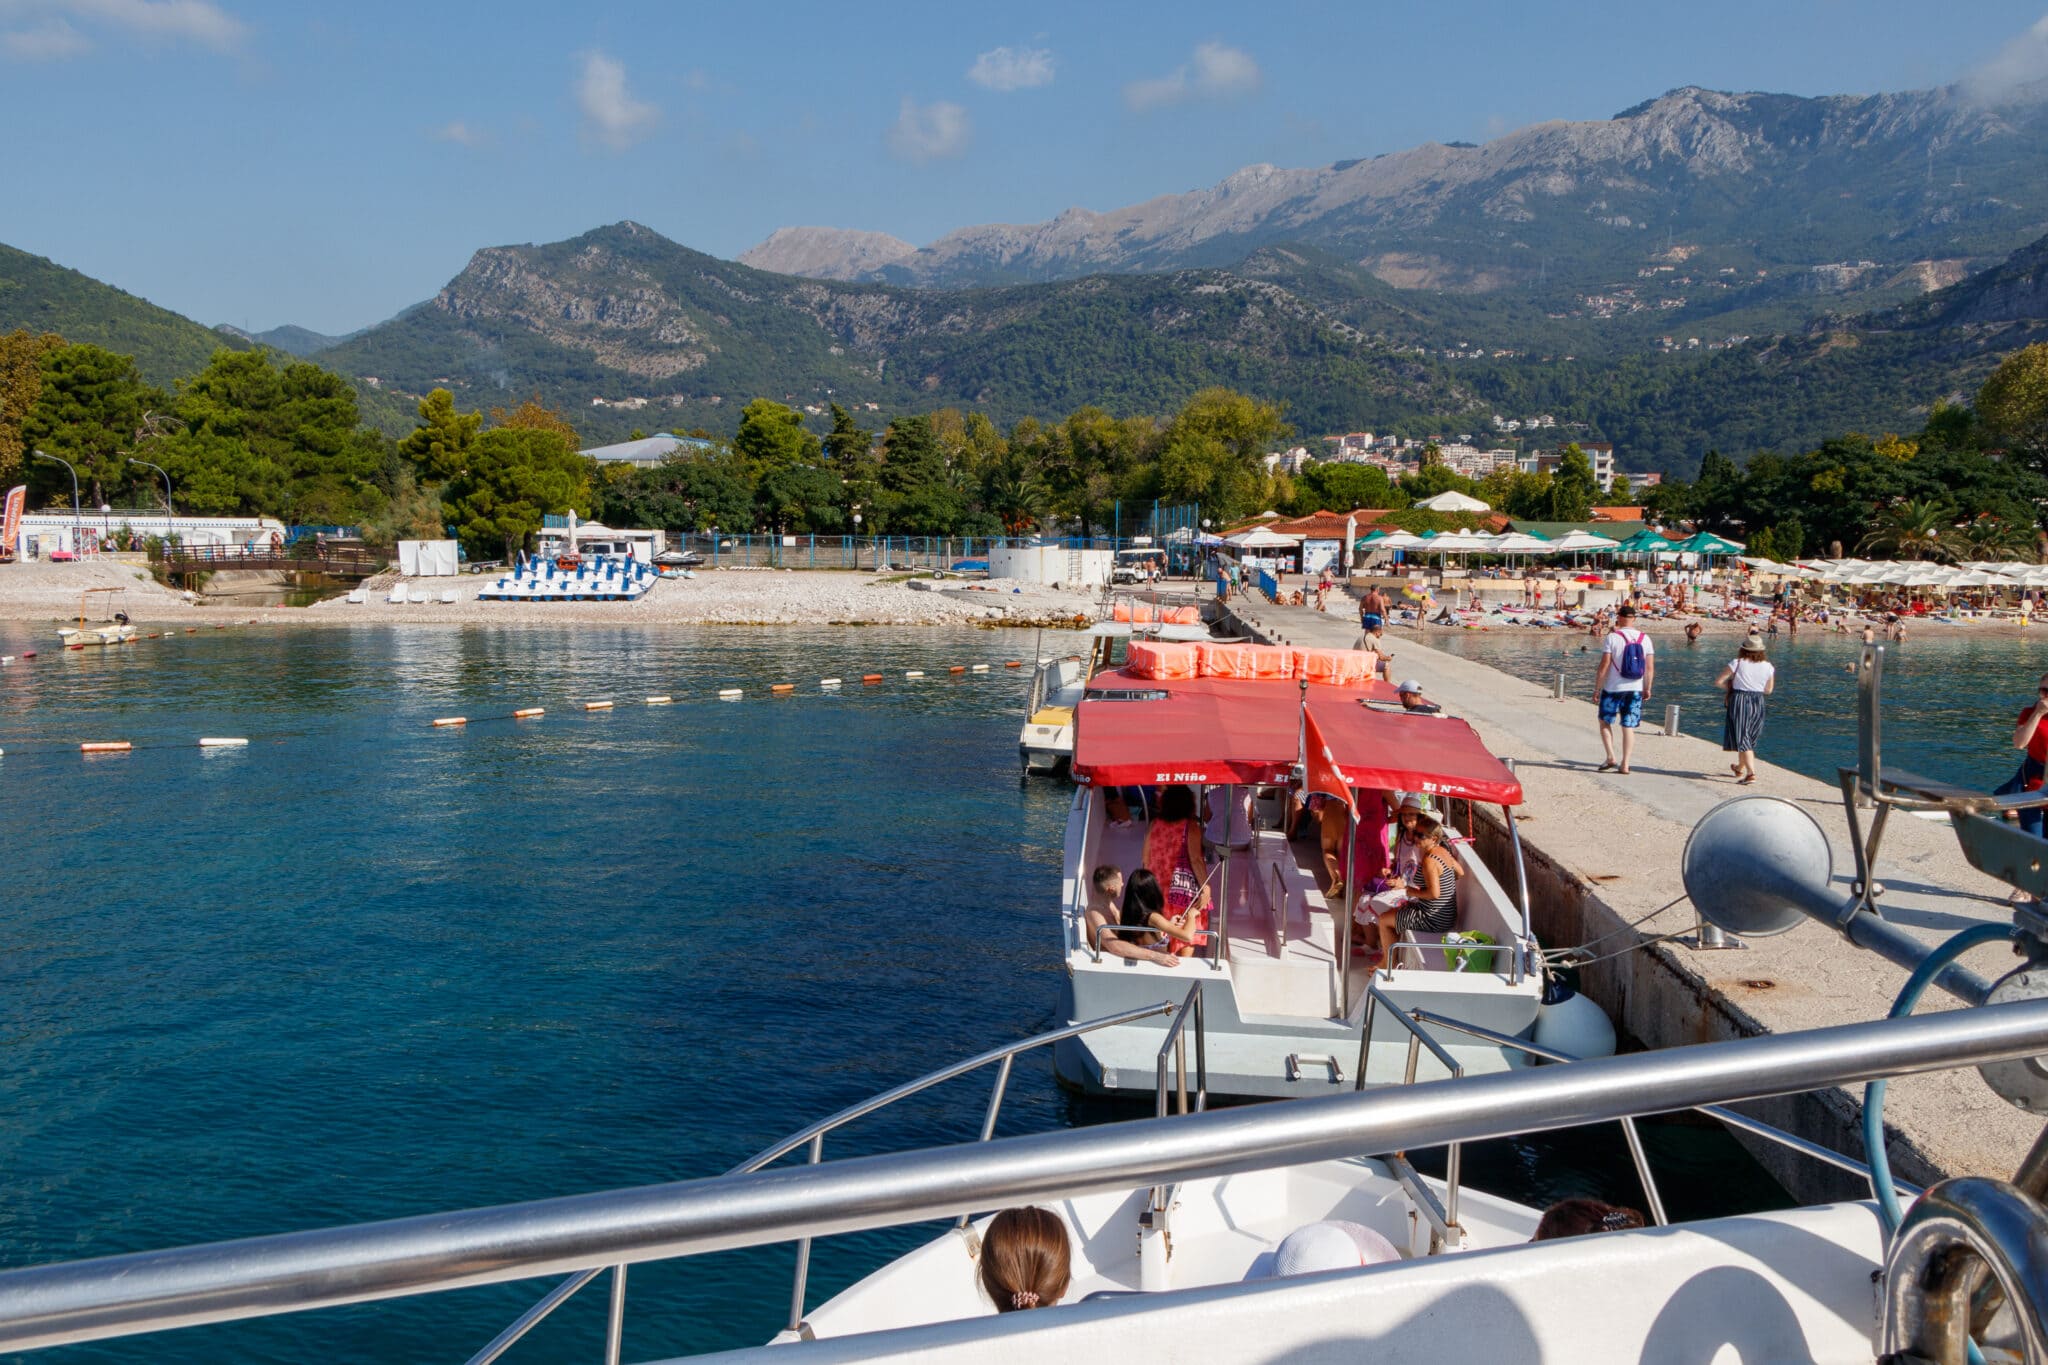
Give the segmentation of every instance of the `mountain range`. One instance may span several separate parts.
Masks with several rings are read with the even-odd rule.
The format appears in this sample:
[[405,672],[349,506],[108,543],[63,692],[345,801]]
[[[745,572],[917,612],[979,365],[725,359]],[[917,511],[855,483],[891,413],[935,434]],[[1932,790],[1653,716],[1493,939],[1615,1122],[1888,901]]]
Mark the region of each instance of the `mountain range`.
[[27,324],[134,351],[152,377],[192,372],[222,339],[312,356],[356,380],[376,420],[399,428],[415,396],[445,385],[468,407],[510,404],[536,392],[594,441],[664,428],[730,431],[750,398],[768,396],[818,412],[838,400],[875,426],[895,412],[958,404],[1006,421],[1098,403],[1117,412],[1167,412],[1203,385],[1223,383],[1282,400],[1303,435],[1353,429],[1484,435],[1493,414],[1551,413],[1582,436],[1614,440],[1624,468],[1688,470],[1706,449],[1794,448],[1849,429],[1908,430],[1940,397],[1970,393],[2001,355],[2038,336],[2048,308],[2040,283],[2048,224],[2048,117],[2041,102],[1993,108],[1954,90],[1818,99],[1682,89],[1601,122],[1541,124],[1479,146],[1435,145],[1306,171],[1252,166],[1212,188],[1099,214],[1074,209],[1043,225],[965,228],[920,249],[881,233],[785,228],[735,262],[711,258],[628,221],[555,244],[485,247],[435,297],[345,339],[285,327],[257,335],[208,330],[37,258],[0,253],[0,329]]
[[2048,229],[2047,105],[2030,100],[1997,107],[1954,87],[1908,93],[1816,98],[1682,88],[1601,121],[1539,123],[1481,144],[1436,144],[1314,168],[1245,167],[1214,186],[1105,212],[1072,207],[1046,223],[964,227],[920,248],[876,233],[816,228],[783,229],[739,258],[748,265],[816,277],[954,287],[1055,280],[1097,273],[1229,265],[1260,246],[1295,242],[1325,249],[1400,287],[1492,291],[1521,287],[1578,290],[1683,245],[1684,259],[1747,270],[1999,254]]

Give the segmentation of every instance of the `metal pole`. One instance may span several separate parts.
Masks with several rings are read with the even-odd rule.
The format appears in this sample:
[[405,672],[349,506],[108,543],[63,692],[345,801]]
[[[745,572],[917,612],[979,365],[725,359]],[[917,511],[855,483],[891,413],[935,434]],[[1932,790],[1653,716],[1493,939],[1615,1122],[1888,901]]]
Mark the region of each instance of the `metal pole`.
[[172,502],[172,484],[167,472],[161,467],[150,462],[131,457],[130,462],[157,471],[163,478],[166,490],[166,539],[167,543],[173,533],[174,513]]
[[1342,870],[1344,893],[1336,909],[1343,919],[1340,940],[1339,960],[1337,965],[1340,995],[1340,1018],[1348,1018],[1351,999],[1350,971],[1353,936],[1353,914],[1350,907],[1356,902],[1357,888],[1352,884],[1356,865],[1356,847],[1359,823],[1354,810],[1347,841],[1345,865]]
[[[800,1330],[803,1321],[812,1238],[807,1235],[798,1240],[796,1261],[787,1329],[793,1332]],[[808,1165],[816,1166],[821,1160],[824,1135],[821,1131],[811,1138]]]
[[2028,1001],[1631,1054],[1576,1063],[1214,1111],[1161,1122],[1149,1119],[721,1178],[704,1179],[0,1272],[0,1350],[14,1351],[545,1276],[951,1217],[961,1210],[1146,1188],[1151,1185],[1557,1129],[1704,1104],[1732,1102],[2041,1054],[2048,1049],[2048,1001]]
[[605,1365],[620,1365],[626,1281],[628,1266],[621,1264],[612,1267],[611,1287],[605,1355]]
[[81,554],[82,529],[79,488],[76,472],[70,462],[37,449],[32,452],[36,457],[63,465],[70,475],[73,488],[74,518],[74,537],[71,551],[75,554]]

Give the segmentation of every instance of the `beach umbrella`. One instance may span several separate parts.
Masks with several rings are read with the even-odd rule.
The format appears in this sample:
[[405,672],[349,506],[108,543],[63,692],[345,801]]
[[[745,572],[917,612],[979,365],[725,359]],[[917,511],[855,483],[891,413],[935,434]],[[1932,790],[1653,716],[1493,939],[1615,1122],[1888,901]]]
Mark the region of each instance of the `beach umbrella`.
[[1241,548],[1254,549],[1277,548],[1293,548],[1299,544],[1301,538],[1276,532],[1265,526],[1260,526],[1227,538],[1227,543]]
[[1675,551],[1709,556],[1738,554],[1745,546],[1709,532],[1701,531],[1677,543],[1672,547]]
[[1379,540],[1373,548],[1380,549],[1404,549],[1422,545],[1425,538],[1401,529],[1396,529]]
[[1618,549],[1620,553],[1637,554],[1648,554],[1671,551],[1673,545],[1671,541],[1646,527],[1620,542]]
[[2002,581],[1980,570],[1971,570],[1960,574],[1949,580],[1946,585],[1951,588],[1987,587]]
[[1574,530],[1548,543],[1552,553],[1570,553],[1615,550],[1620,542],[1583,530]]
[[[1357,526],[1355,515],[1348,515],[1346,521],[1344,545],[1355,549]],[[1343,561],[1348,572],[1350,565],[1350,553],[1348,549]]]
[[1550,553],[1554,544],[1543,537],[1531,533],[1512,531],[1493,538],[1492,551],[1501,554],[1539,554]]

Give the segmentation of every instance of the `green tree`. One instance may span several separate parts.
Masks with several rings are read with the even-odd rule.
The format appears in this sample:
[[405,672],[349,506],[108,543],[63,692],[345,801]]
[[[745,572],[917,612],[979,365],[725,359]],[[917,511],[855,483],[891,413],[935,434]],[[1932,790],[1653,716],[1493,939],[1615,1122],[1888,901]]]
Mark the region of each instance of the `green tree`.
[[1859,545],[1859,553],[1899,559],[1951,561],[1956,558],[1959,540],[1955,530],[1957,510],[1954,504],[1941,499],[1927,498],[1903,501],[1881,511],[1876,522]]
[[981,488],[981,507],[996,519],[1004,533],[1014,535],[1026,534],[1036,529],[1049,505],[1047,490],[1027,454],[1012,450],[992,462],[984,473]]
[[690,532],[716,527],[724,531],[745,532],[753,528],[754,493],[737,461],[728,454],[678,456],[646,470],[620,465],[608,466],[595,498],[598,518],[610,524],[648,526]]
[[1582,521],[1589,517],[1599,490],[1590,459],[1576,443],[1570,443],[1564,449],[1550,489],[1550,519],[1557,521]]
[[[22,426],[22,438],[28,450],[40,450],[70,463],[76,470],[82,499],[97,505],[107,500],[107,491],[127,483],[126,455],[146,409],[164,406],[163,396],[144,383],[132,359],[93,345],[70,344],[46,350],[39,360],[41,380],[38,396]],[[60,489],[67,501],[71,492],[70,478],[51,465],[41,465],[31,477],[44,497]]]
[[2032,344],[2005,358],[1985,382],[1977,395],[1976,410],[1990,437],[2038,463],[2048,459],[2048,342]]
[[556,431],[532,428],[500,427],[483,432],[471,445],[466,467],[451,478],[442,491],[443,510],[472,558],[512,556],[542,527],[544,515],[575,511],[586,516],[590,509],[590,462]]
[[66,343],[54,333],[35,334],[21,328],[0,337],[0,485],[9,484],[27,456],[23,428],[39,398],[42,385],[41,359]]
[[804,428],[802,414],[787,406],[764,398],[757,398],[746,406],[731,446],[733,452],[745,462],[757,477],[769,470],[789,465],[817,462],[821,447],[817,437]]
[[846,409],[835,402],[830,405],[831,429],[822,441],[823,449],[842,479],[850,484],[857,478],[870,472],[874,436],[872,432],[859,427]]
[[1295,477],[1295,492],[1291,509],[1298,515],[1306,515],[1321,509],[1343,512],[1358,509],[1386,509],[1408,504],[1408,497],[1397,494],[1386,472],[1377,466],[1352,462],[1314,462],[1303,467]]
[[892,420],[885,433],[874,524],[875,530],[895,534],[952,535],[966,511],[965,500],[951,479],[929,415],[911,415]]
[[844,524],[844,513],[840,504],[844,493],[840,478],[829,470],[811,462],[773,466],[761,474],[754,493],[762,524],[782,534],[837,532]]
[[482,412],[460,413],[456,410],[452,393],[444,388],[435,388],[418,403],[419,426],[398,443],[399,454],[412,463],[421,478],[433,483],[446,482],[467,466],[470,450],[482,426]]

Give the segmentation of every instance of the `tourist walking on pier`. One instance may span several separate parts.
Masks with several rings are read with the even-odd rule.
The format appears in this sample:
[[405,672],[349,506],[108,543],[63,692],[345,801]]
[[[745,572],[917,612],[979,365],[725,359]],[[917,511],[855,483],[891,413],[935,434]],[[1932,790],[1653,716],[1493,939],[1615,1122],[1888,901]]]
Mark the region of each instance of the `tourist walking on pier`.
[[[1599,770],[1629,774],[1635,733],[1640,724],[1643,706],[1653,690],[1654,650],[1649,638],[1634,626],[1636,612],[1632,605],[1624,603],[1617,613],[1615,628],[1607,634],[1595,679],[1601,740],[1605,756]],[[1614,732],[1618,726],[1621,732],[1618,763]]]
[[1767,661],[1765,640],[1752,628],[1744,639],[1735,659],[1725,666],[1715,683],[1726,691],[1726,715],[1723,750],[1737,755],[1730,769],[1740,785],[1749,785],[1755,782],[1754,753],[1764,728],[1767,695],[1775,688],[1775,666]]

